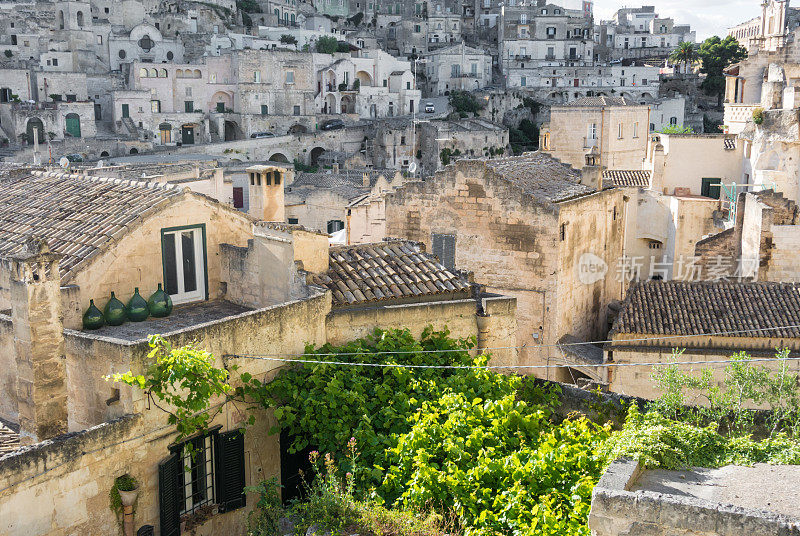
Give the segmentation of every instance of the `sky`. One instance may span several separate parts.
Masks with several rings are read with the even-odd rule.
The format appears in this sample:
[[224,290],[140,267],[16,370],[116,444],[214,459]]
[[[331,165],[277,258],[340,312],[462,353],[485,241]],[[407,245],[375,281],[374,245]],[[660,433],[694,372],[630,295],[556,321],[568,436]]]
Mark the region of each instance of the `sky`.
[[663,17],[673,17],[677,24],[689,24],[697,33],[697,40],[700,41],[712,35],[724,36],[727,28],[758,16],[761,9],[759,0],[642,0],[635,3],[630,1],[624,3],[619,0],[594,0],[594,6],[595,20],[610,19],[615,11],[623,7],[638,7],[642,5],[654,5],[656,12]]

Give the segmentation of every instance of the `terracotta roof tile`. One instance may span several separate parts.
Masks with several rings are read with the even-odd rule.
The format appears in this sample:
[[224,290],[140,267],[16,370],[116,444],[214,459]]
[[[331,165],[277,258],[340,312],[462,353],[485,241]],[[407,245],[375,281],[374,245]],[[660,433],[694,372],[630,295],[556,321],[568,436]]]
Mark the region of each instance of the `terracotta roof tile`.
[[647,188],[650,186],[651,172],[647,170],[604,170],[603,175],[604,185],[609,184],[615,186],[629,186]]
[[767,331],[763,328],[790,326],[800,326],[800,284],[764,282],[710,282],[648,281],[634,284],[630,290],[614,328],[617,333],[680,335],[691,335],[750,330],[765,330],[756,332],[734,333],[725,336],[738,337],[777,337],[800,338],[800,328],[796,327]]
[[333,306],[339,306],[440,294],[445,292],[460,293],[467,297],[471,291],[471,286],[467,280],[448,271],[435,256],[423,252],[421,244],[404,241],[398,241],[354,246],[331,247],[329,255],[330,267],[327,272],[313,275],[314,282],[333,290]]
[[182,195],[183,191],[172,186],[124,180],[82,176],[32,170],[30,174],[0,175],[0,257],[20,252],[29,233],[48,240],[51,250],[64,256],[60,265],[62,281],[68,281],[80,265],[98,253],[112,240],[127,232],[132,224],[140,219],[144,213],[177,196]]

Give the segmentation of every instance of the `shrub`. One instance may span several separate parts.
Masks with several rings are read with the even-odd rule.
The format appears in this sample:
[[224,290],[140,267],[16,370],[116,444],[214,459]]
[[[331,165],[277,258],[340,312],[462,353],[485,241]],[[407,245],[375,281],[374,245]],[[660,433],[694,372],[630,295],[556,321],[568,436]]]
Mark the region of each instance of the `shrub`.
[[8,58],[10,58],[13,56],[13,52],[9,49],[7,49],[4,51],[4,55]]
[[334,54],[338,49],[338,42],[336,38],[331,36],[321,36],[316,42],[316,51],[319,53]]
[[280,37],[280,42],[283,44],[297,45],[298,43],[297,39],[293,36],[288,34],[282,34]]
[[764,109],[760,107],[758,107],[753,110],[752,115],[753,121],[756,125],[760,125],[763,123],[764,119]]
[[675,125],[668,125],[663,127],[659,130],[657,132],[665,134],[693,134],[694,132],[693,128],[689,126]]

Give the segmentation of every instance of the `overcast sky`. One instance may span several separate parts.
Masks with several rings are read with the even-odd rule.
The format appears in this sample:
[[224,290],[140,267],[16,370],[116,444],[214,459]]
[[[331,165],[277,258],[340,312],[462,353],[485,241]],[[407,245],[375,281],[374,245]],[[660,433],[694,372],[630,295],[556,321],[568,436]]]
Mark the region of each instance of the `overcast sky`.
[[638,7],[642,5],[654,5],[658,14],[663,17],[673,17],[678,24],[690,24],[697,33],[698,42],[712,35],[724,35],[727,28],[755,17],[760,13],[760,2],[756,0],[653,0],[636,3],[629,2],[623,3],[618,0],[594,0],[595,19],[609,19],[616,10],[622,7]]

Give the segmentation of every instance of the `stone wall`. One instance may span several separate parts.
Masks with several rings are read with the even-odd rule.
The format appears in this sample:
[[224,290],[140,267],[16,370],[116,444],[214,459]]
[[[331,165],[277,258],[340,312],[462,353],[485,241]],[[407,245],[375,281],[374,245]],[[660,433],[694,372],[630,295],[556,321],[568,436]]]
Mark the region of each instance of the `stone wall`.
[[[797,536],[800,532],[797,520],[781,514],[704,500],[679,491],[658,492],[649,490],[633,490],[643,470],[635,460],[623,458],[611,464],[593,491],[589,525],[594,536],[677,536],[759,536],[776,535]],[[767,481],[762,485],[771,486]]]
[[[326,323],[328,342],[337,345],[370,335],[376,328],[389,329],[409,329],[415,337],[419,337],[423,330],[430,325],[437,330],[448,328],[452,338],[478,337],[478,329],[476,321],[476,301],[472,299],[419,303],[344,309],[334,309],[328,317]],[[485,310],[490,316],[488,336],[485,340],[484,346],[489,348],[513,346],[516,338],[516,299],[506,297],[490,297],[485,299]],[[492,364],[519,365],[516,350],[491,350]]]

